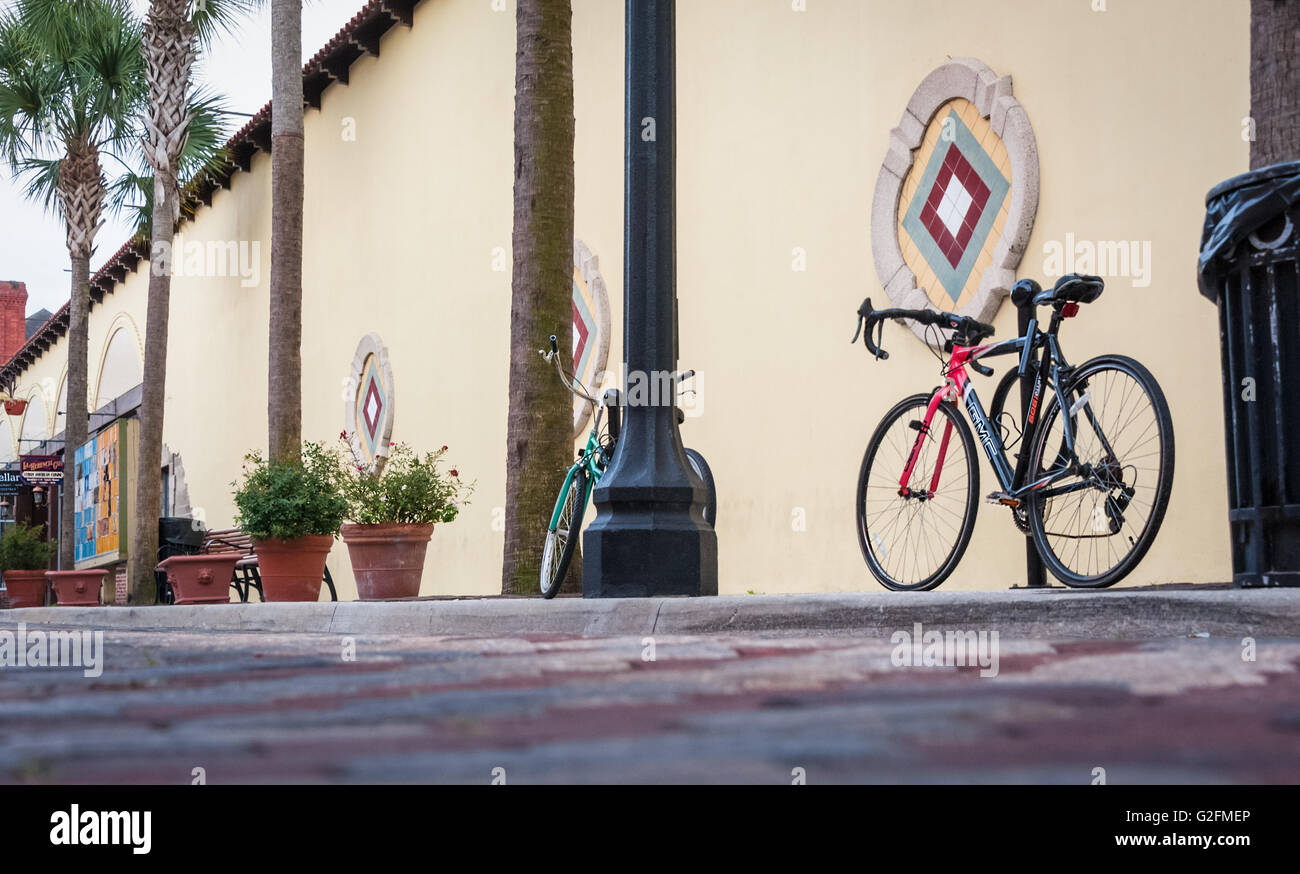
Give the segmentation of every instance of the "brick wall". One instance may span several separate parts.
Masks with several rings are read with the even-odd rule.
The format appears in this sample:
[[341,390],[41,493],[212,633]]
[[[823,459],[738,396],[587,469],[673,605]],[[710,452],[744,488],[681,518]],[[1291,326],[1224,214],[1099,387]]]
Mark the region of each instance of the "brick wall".
[[0,280],[0,362],[7,362],[26,341],[26,305],[28,296],[25,283],[21,282]]

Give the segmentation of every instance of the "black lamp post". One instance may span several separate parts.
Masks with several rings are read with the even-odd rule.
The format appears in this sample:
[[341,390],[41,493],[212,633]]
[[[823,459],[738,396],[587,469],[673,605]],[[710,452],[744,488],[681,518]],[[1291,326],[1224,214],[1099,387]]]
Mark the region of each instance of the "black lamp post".
[[614,459],[593,494],[598,516],[585,534],[583,580],[584,597],[634,597],[717,594],[717,549],[715,533],[701,518],[705,490],[692,479],[679,433],[676,406],[677,329],[675,247],[675,0],[626,0],[625,271],[623,425]]

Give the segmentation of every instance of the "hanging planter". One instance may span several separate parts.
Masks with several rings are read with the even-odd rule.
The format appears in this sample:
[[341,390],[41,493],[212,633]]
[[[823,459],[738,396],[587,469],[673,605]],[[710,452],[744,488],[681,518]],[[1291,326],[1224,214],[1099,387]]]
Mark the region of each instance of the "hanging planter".
[[4,407],[6,414],[13,416],[22,415],[25,411],[28,401],[23,399],[14,399],[10,398],[4,400]]

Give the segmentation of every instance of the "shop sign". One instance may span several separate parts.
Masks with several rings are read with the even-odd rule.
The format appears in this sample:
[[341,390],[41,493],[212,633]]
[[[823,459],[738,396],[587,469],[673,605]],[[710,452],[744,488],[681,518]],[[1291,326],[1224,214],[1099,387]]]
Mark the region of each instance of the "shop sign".
[[61,484],[63,477],[63,461],[61,455],[23,455],[21,461],[22,477],[31,484],[50,485],[56,485]]

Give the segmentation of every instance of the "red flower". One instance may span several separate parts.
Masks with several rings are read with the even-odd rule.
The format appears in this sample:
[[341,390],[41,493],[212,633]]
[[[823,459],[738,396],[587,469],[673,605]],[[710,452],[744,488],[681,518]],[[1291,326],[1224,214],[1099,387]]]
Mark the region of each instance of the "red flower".
[[442,451],[446,451],[448,448],[449,447],[445,445],[442,447]]
[[450,470],[450,475],[454,477],[458,477],[458,471],[454,469]]
[[347,438],[347,434],[346,430],[340,432],[340,439],[342,440],[346,440]]

